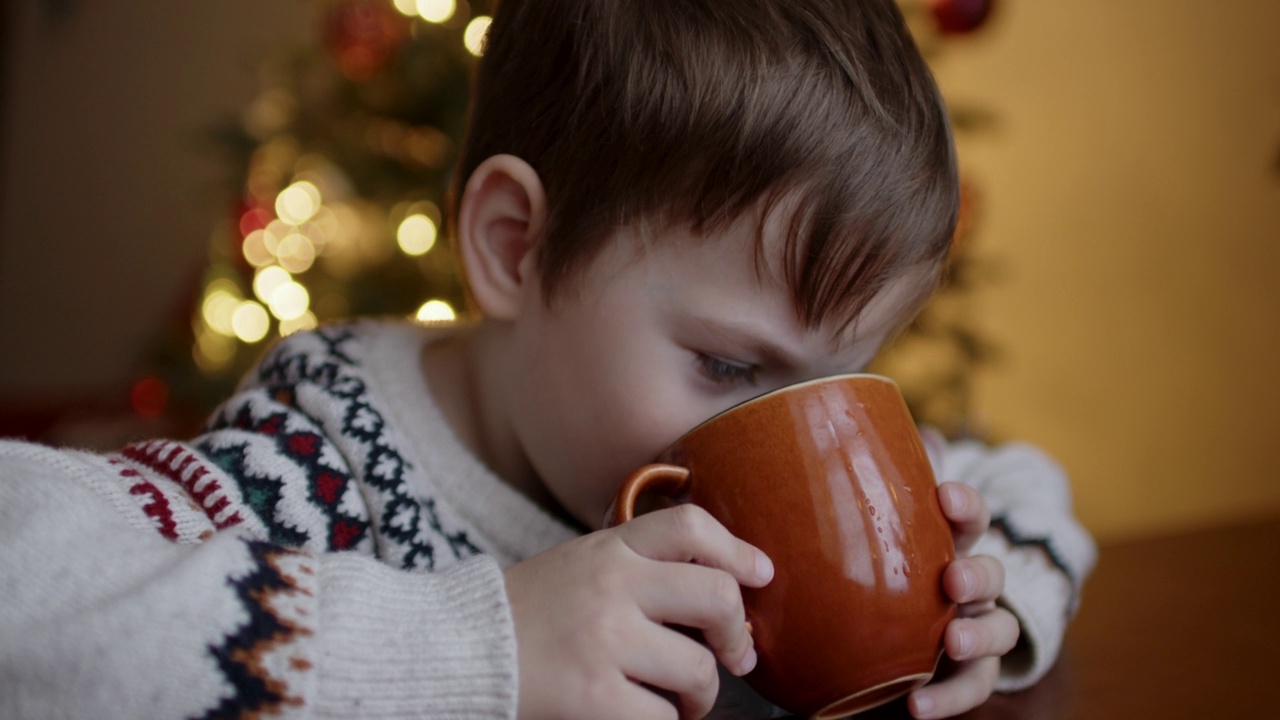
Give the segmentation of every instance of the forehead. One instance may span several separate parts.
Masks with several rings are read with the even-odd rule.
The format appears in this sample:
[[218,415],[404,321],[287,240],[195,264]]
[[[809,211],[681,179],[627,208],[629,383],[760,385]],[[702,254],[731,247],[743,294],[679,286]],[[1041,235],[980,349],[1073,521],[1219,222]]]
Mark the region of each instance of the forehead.
[[817,323],[805,322],[795,300],[799,290],[786,270],[790,213],[777,206],[768,212],[744,215],[716,230],[699,232],[685,223],[635,225],[621,230],[607,251],[587,268],[588,286],[604,287],[625,277],[645,277],[641,283],[647,290],[690,314],[739,323],[792,348],[802,349],[806,357],[857,357],[864,363],[868,342],[875,347],[901,329],[913,317],[934,286],[935,270],[931,267],[910,268],[874,289],[866,289],[869,298],[855,316],[847,320],[838,313],[827,314]]
[[[819,271],[849,279],[842,294],[824,294],[826,302],[806,317],[802,305],[820,291],[808,283],[815,282],[815,273],[798,271],[798,256],[811,252],[803,237],[803,210],[797,200],[798,194],[794,193],[771,204],[762,202],[755,212],[735,221],[730,233],[738,242],[750,244],[753,270],[760,285],[783,291],[788,295],[792,312],[807,329],[824,336],[836,346],[848,345],[869,336],[889,337],[906,325],[919,311],[938,285],[942,262],[921,262],[888,270],[882,275],[867,273],[862,284],[853,280],[859,277],[858,267],[841,267],[833,260]],[[859,261],[874,262],[860,255],[833,253],[828,258],[849,257]],[[830,285],[831,277],[824,279]]]

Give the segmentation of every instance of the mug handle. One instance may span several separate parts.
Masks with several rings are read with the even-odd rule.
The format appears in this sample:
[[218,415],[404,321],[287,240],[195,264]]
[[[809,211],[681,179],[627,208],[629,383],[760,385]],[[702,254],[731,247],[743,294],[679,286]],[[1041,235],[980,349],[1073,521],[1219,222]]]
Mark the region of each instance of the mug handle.
[[[614,527],[634,519],[636,503],[641,494],[649,490],[655,491],[674,499],[685,493],[690,485],[690,469],[676,465],[659,463],[644,466],[633,473],[624,483],[615,499],[609,512],[608,527]],[[749,618],[744,622],[747,633],[754,637],[754,623]]]
[[612,527],[632,520],[635,516],[635,505],[642,493],[652,490],[673,499],[685,493],[689,485],[690,469],[676,465],[659,463],[644,466],[633,473],[624,483],[613,503],[608,525]]

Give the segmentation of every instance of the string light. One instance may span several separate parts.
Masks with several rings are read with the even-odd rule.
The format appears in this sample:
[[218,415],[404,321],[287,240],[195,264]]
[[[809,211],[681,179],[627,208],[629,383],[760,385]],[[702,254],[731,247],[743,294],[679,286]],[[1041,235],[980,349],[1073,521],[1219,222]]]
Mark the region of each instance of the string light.
[[277,290],[287,284],[292,283],[293,279],[289,272],[278,266],[271,266],[259,270],[255,275],[253,283],[254,295],[264,303],[270,304]]
[[416,315],[416,319],[421,322],[431,323],[436,322],[448,322],[456,319],[456,313],[450,304],[442,300],[435,299],[426,302],[419,309]]
[[472,19],[465,28],[463,37],[465,47],[475,56],[483,55],[486,37],[492,18],[488,16],[480,15]]
[[416,5],[417,12],[423,19],[433,23],[442,23],[450,19],[456,11],[456,0],[417,0]]
[[290,272],[296,274],[301,274],[310,268],[314,262],[317,254],[314,245],[309,237],[299,232],[293,232],[282,239],[277,248],[277,257],[280,265]]
[[242,299],[239,294],[239,288],[231,281],[224,279],[213,280],[207,287],[201,307],[201,317],[207,327],[216,333],[229,337],[234,335],[231,318]]
[[321,197],[318,188],[309,181],[302,180],[295,182],[280,192],[276,199],[275,206],[277,216],[286,223],[296,226],[302,224],[311,218],[319,209],[321,202]]
[[[254,155],[247,181],[246,208],[238,218],[243,258],[254,270],[251,294],[225,278],[212,281],[206,288],[194,326],[195,336],[192,352],[198,366],[206,372],[221,371],[235,359],[239,343],[258,343],[270,334],[274,323],[281,336],[318,326],[309,290],[294,277],[307,272],[320,257],[351,250],[362,263],[371,262],[365,242],[367,221],[340,200],[346,195],[341,184],[336,190],[327,175],[310,171],[295,161],[299,148],[296,137],[280,135],[263,144]],[[444,163],[450,148],[447,138],[435,127],[388,126],[371,146],[376,151],[431,168]],[[407,203],[392,218],[400,251],[418,257],[430,252],[438,240],[440,219],[438,209],[426,201]],[[460,23],[457,0],[390,0],[398,14],[438,24]],[[284,92],[265,93],[254,106],[254,125],[259,129],[279,128],[291,120],[295,100]],[[471,55],[482,56],[492,18],[481,14],[467,22],[461,40]],[[425,301],[415,314],[419,322],[451,322],[458,317],[453,307],[442,299]],[[335,194],[326,204],[319,188]]]
[[260,341],[267,335],[270,325],[270,319],[265,308],[258,303],[251,300],[245,300],[237,307],[232,316],[231,323],[236,336],[243,342],[252,344]]
[[411,256],[419,256],[429,252],[436,242],[438,232],[435,224],[428,216],[421,214],[414,214],[408,216],[401,222],[397,231],[397,242],[402,251]]
[[246,235],[242,244],[242,252],[246,260],[255,268],[261,268],[274,262],[274,256],[268,249],[265,243],[266,230],[261,229],[251,231]]
[[252,231],[258,230],[266,226],[273,218],[270,213],[263,209],[254,207],[247,210],[242,214],[239,220],[239,229],[242,236],[248,236]]
[[271,314],[280,320],[295,320],[301,317],[308,311],[310,301],[309,294],[305,287],[295,281],[290,281],[277,288],[272,294],[268,304]]
[[274,257],[278,256],[280,242],[292,232],[293,228],[282,220],[274,219],[264,229],[263,241],[265,247],[270,254]]

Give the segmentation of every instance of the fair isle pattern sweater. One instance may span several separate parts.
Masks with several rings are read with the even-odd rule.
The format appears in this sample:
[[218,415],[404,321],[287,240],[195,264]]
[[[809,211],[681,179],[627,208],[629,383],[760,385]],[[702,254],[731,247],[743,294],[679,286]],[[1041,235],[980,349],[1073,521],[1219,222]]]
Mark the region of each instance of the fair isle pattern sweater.
[[[108,456],[1,441],[0,445],[0,717],[103,717],[107,718],[354,717],[514,718],[518,693],[515,638],[500,569],[572,538],[575,533],[500,481],[459,444],[431,400],[418,361],[429,330],[405,323],[364,322],[290,336],[275,347],[195,440],[149,440]],[[980,550],[999,556],[1009,571],[1005,604],[1020,616],[1027,642],[1008,662],[1003,687],[1033,683],[1051,664],[1093,557],[1093,544],[1071,517],[1065,478],[1047,459],[1023,445],[994,451],[968,445],[948,451],[946,477],[975,483],[999,518]]]

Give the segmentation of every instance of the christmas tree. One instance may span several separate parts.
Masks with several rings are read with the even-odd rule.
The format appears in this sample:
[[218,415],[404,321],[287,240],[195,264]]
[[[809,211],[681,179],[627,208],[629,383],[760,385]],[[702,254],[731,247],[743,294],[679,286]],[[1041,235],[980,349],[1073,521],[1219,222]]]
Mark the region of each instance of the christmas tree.
[[[228,213],[215,226],[209,248],[209,261],[186,324],[166,335],[154,362],[134,388],[133,407],[141,414],[168,413],[194,423],[229,392],[270,338],[351,316],[410,314],[426,322],[449,320],[466,311],[458,261],[439,239],[445,195],[463,128],[472,65],[482,52],[492,0],[322,0],[322,25],[313,45],[264,60],[262,90],[241,116],[217,131],[217,141],[237,170],[238,185],[228,189]],[[987,348],[966,320],[963,300],[978,268],[962,238],[972,229],[974,196],[968,186],[948,283],[895,347],[874,368],[898,378],[917,417],[955,435],[969,428],[969,387],[974,371],[987,355]],[[991,0],[899,1],[926,55],[936,55],[949,37],[974,31],[987,19]],[[982,113],[953,111],[953,121],[961,132],[982,120]]]

